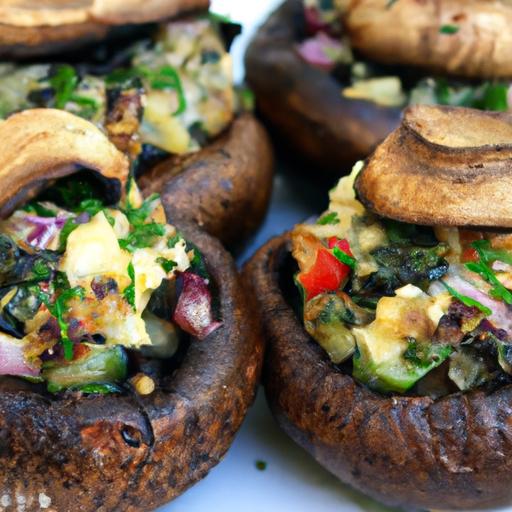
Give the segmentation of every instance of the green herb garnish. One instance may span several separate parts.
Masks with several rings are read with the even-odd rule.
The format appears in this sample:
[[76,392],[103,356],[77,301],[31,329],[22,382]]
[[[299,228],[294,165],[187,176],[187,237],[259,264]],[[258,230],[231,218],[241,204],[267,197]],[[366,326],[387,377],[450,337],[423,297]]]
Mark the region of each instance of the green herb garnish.
[[132,262],[130,262],[127,269],[128,275],[131,281],[130,285],[125,288],[123,292],[123,296],[133,309],[135,309],[135,270]]
[[49,294],[45,292],[39,291],[39,298],[45,305],[48,309],[51,315],[57,320],[59,327],[61,340],[64,350],[64,356],[66,360],[73,360],[73,343],[69,337],[68,332],[69,327],[64,317],[69,309],[68,302],[75,298],[83,299],[85,295],[85,289],[79,286],[71,288],[66,276],[60,272],[57,272],[55,280],[52,284],[56,294],[56,298],[52,301]]
[[439,30],[439,33],[444,34],[451,35],[455,34],[459,31],[460,27],[456,25],[450,24],[445,24],[447,25],[442,25]]
[[176,69],[169,65],[165,65],[157,69],[151,69],[145,66],[136,66],[132,68],[124,70],[116,70],[107,76],[106,80],[108,84],[123,82],[131,78],[143,78],[147,80],[151,88],[158,90],[162,90],[171,89],[176,90],[178,97],[178,109],[172,114],[175,116],[182,114],[187,108],[187,103],[182,83],[178,73]]
[[154,222],[149,223],[134,226],[127,238],[119,240],[120,247],[130,252],[134,252],[136,249],[150,247],[154,244],[156,238],[165,235],[165,225]]
[[256,468],[260,471],[265,471],[267,468],[267,462],[262,460],[257,460],[255,463]]
[[451,295],[465,305],[469,307],[475,307],[481,311],[486,317],[492,315],[492,310],[473,298],[469,297],[458,292],[443,281],[440,281],[442,284]]
[[168,239],[167,246],[170,248],[174,248],[178,242],[179,242],[183,239],[182,238],[181,234],[177,233],[175,235]]
[[51,276],[52,270],[44,260],[38,259],[40,260],[36,260],[32,268],[32,272],[34,273],[36,280],[41,281],[48,280]]
[[352,257],[347,254],[337,247],[333,247],[333,253],[336,258],[343,263],[348,266],[352,269],[354,269],[356,265],[356,260]]
[[165,234],[165,228],[164,224],[157,223],[153,221],[148,223],[146,221],[154,209],[153,202],[159,198],[159,194],[153,194],[143,202],[140,208],[134,208],[130,203],[122,210],[132,227],[132,229],[127,238],[119,240],[120,247],[133,253],[138,248],[151,247],[154,243],[156,238]]
[[40,217],[51,218],[56,216],[55,212],[47,208],[38,202],[33,202],[23,206],[22,210],[28,212],[26,213],[34,214]]
[[475,105],[484,110],[501,111],[508,111],[508,92],[509,86],[504,84],[500,84],[487,83],[485,86],[482,100],[479,104]]
[[227,15],[222,14],[209,11],[207,15],[208,19],[211,21],[218,23],[223,23],[232,24],[233,22],[231,18]]
[[64,225],[60,232],[59,239],[59,250],[64,251],[66,247],[69,235],[80,225],[75,223],[74,219],[68,219]]
[[167,274],[171,272],[177,265],[177,263],[176,262],[163,257],[158,257],[156,261],[160,264],[163,269]]
[[335,225],[339,223],[339,218],[337,212],[329,212],[324,215],[317,220],[317,225]]
[[512,304],[512,293],[499,281],[491,267],[493,261],[499,260],[507,263],[512,261],[511,255],[504,251],[498,251],[491,249],[489,241],[484,240],[472,242],[471,246],[477,251],[480,258],[478,262],[469,262],[464,265],[467,269],[480,275],[485,280],[493,286],[488,293],[494,298],[502,300],[508,304]]
[[482,261],[477,262],[470,262],[465,264],[465,267],[469,270],[478,274],[486,281],[492,285],[489,294],[494,298],[502,300],[508,304],[512,304],[512,293],[499,281],[491,268],[487,264]]
[[54,75],[49,78],[50,84],[54,91],[54,107],[58,109],[64,109],[69,102],[73,102],[88,109],[89,113],[98,109],[98,105],[97,101],[91,98],[82,96],[74,93],[79,82],[79,78],[74,68],[69,65],[65,64],[58,67]]
[[477,240],[470,245],[478,252],[480,259],[486,263],[491,263],[495,261],[500,261],[512,265],[512,253],[508,251],[504,250],[497,250],[492,248],[490,242],[487,240]]

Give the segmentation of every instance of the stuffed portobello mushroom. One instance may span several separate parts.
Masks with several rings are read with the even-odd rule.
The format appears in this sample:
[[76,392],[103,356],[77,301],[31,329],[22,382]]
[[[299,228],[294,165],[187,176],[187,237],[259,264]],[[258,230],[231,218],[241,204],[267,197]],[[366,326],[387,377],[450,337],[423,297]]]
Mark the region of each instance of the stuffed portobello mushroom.
[[510,503],[512,384],[512,322],[511,240],[512,206],[508,192],[511,178],[512,115],[468,109],[417,105],[406,110],[402,124],[377,149],[365,163],[361,163],[330,192],[330,207],[314,224],[302,224],[261,248],[245,268],[245,277],[258,302],[268,346],[263,377],[268,401],[280,426],[324,466],[343,481],[388,504],[425,509],[476,509]]
[[[92,45],[76,40],[77,48],[70,52],[70,46],[64,46],[59,53],[48,54],[48,48],[38,45],[34,49],[46,53],[20,61],[17,45],[0,45],[0,118],[6,118],[13,113],[32,108],[53,108],[66,110],[92,122],[105,133],[118,149],[130,156],[137,177],[150,173],[140,188],[164,192],[167,184],[172,190],[162,196],[167,213],[173,218],[177,212],[165,198],[168,194],[180,202],[179,213],[199,223],[208,231],[228,243],[237,242],[257,226],[266,210],[272,181],[272,152],[266,133],[252,115],[250,91],[234,88],[229,45],[241,27],[208,12],[208,1],[149,1],[143,10],[136,7],[137,2],[77,2],[75,8],[64,8],[60,2],[39,3],[15,2],[0,7],[1,19],[10,20],[13,26],[52,32],[64,27],[78,36],[81,19],[114,28]],[[181,173],[180,186],[172,185],[173,180]],[[218,208],[217,197],[222,197],[223,209]],[[0,41],[5,26],[0,23]],[[201,204],[199,216],[196,204]]]
[[97,511],[150,510],[170,500],[201,478],[223,457],[253,398],[263,349],[249,313],[233,262],[218,242],[191,223],[168,224],[158,195],[143,198],[130,174],[129,160],[93,124],[67,112],[54,109],[34,109],[15,114],[0,124],[0,137],[5,144],[0,163],[0,503],[5,510]]
[[246,56],[247,80],[256,95],[258,108],[262,115],[288,144],[313,164],[335,173],[369,154],[383,138],[399,125],[401,109],[410,104],[441,104],[499,111],[509,110],[509,88],[512,72],[508,57],[512,44],[509,28],[512,18],[512,6],[506,0],[497,2],[451,0],[447,2],[404,0],[286,0],[262,26],[250,46]]

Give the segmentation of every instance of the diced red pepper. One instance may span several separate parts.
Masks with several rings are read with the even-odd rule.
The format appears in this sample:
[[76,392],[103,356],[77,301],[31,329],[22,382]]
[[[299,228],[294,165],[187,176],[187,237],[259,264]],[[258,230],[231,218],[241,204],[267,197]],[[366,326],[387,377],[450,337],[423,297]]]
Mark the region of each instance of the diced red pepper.
[[326,249],[320,249],[317,253],[315,262],[308,272],[302,272],[298,275],[297,279],[304,288],[307,301],[322,293],[339,290],[343,285],[350,272],[350,267],[339,261],[331,252]]
[[328,246],[331,250],[335,247],[336,247],[344,252],[348,255],[352,257],[353,257],[353,255],[350,248],[349,243],[346,239],[338,239],[337,237],[333,236],[328,239]]

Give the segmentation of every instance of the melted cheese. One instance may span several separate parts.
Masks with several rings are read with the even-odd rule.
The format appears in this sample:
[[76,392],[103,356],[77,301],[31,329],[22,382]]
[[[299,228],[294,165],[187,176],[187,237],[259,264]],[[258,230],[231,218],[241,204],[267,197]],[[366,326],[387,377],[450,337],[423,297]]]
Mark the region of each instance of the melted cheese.
[[426,341],[430,340],[442,315],[447,312],[451,299],[448,293],[444,293],[432,298],[420,289],[410,284],[396,291],[396,297],[382,297],[377,304],[375,320],[369,326],[352,328],[359,349],[365,353],[371,361],[378,365],[395,360],[406,350],[408,344],[406,340],[410,337],[420,341]]
[[141,126],[141,134],[145,142],[152,144],[171,153],[178,154],[182,154],[188,151],[191,140],[189,132],[181,122],[179,117],[173,115],[177,108],[177,97],[175,91],[150,91],[146,96],[143,122]]
[[92,278],[97,276],[108,275],[115,278],[120,287],[127,286],[130,282],[127,271],[130,260],[130,254],[120,248],[116,233],[107,220],[103,212],[99,212],[87,223],[81,225],[72,232],[68,238],[65,254],[61,262],[60,270],[65,272],[72,287],[80,285],[88,289]]

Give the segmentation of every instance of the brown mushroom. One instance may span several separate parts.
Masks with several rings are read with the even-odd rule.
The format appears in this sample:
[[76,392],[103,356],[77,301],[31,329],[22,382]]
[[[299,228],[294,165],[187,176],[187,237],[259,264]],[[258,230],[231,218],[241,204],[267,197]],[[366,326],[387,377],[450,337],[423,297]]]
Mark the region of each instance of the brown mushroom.
[[234,120],[228,131],[199,152],[180,157],[172,157],[159,164],[140,178],[139,183],[145,194],[160,191],[167,216],[173,223],[185,218],[195,222],[210,234],[220,239],[225,243],[232,244],[244,238],[259,225],[267,209],[271,191],[273,170],[273,158],[272,149],[267,134],[256,119],[251,114],[243,114]]
[[416,0],[401,0],[393,2],[386,0],[343,0],[345,15],[343,21],[353,47],[369,58],[378,62],[422,67],[438,72],[477,78],[507,78],[512,76],[512,64],[510,60],[510,53],[512,46],[512,4],[506,1],[458,0],[428,0],[420,2]]
[[481,391],[452,394],[435,400],[424,396],[384,396],[370,391],[334,365],[316,342],[310,338],[290,305],[294,299],[292,288],[294,267],[290,252],[289,234],[273,239],[259,250],[244,270],[245,282],[257,301],[265,336],[268,342],[263,377],[267,399],[278,423],[290,437],[309,452],[318,462],[343,481],[385,503],[405,507],[466,510],[510,503],[512,492],[509,482],[512,471],[512,386],[505,386],[488,394]]
[[359,158],[363,158],[392,130],[399,124],[400,112],[399,108],[383,107],[369,101],[352,99],[342,96],[342,86],[331,75],[308,64],[297,53],[296,46],[305,32],[303,0],[286,0],[269,18],[258,31],[247,52],[245,61],[247,81],[255,93],[259,110],[291,148],[293,153],[306,157],[310,162],[339,174],[341,168],[346,168]]
[[383,216],[415,224],[467,226],[512,227],[512,202],[509,192],[512,182],[512,115],[508,113],[492,113],[469,109],[434,106],[412,106],[405,111],[402,123],[376,150],[369,158],[359,176],[355,186],[361,200],[366,207]]
[[6,57],[20,57],[50,53],[78,46],[85,43],[102,39],[109,34],[111,27],[126,24],[138,24],[156,21],[197,10],[206,10],[209,5],[209,0],[150,0],[144,3],[143,10],[139,0],[80,0],[71,3],[60,0],[29,1],[23,0],[11,0],[0,5],[0,55]]
[[127,180],[129,169],[128,159],[113,146],[106,136],[90,122],[65,111],[53,109],[31,109],[13,115],[0,123],[0,138],[3,143],[3,150],[0,156],[0,217],[5,217],[22,201],[45,186],[47,181],[76,172],[78,165],[98,172],[115,187],[118,200]]
[[[254,396],[262,354],[262,345],[254,315],[250,314],[246,294],[243,290],[233,261],[220,244],[192,223],[182,222],[176,226],[203,253],[223,325],[202,341],[192,339],[178,367],[165,366],[162,378],[155,380],[156,388],[151,394],[142,396],[129,392],[113,395],[85,395],[70,392],[57,396],[48,394],[36,385],[10,378],[0,378],[0,494],[3,503],[23,504],[24,510],[94,511],[149,510],[175,497],[206,474],[224,456]],[[35,168],[40,154],[14,136],[17,146],[12,148],[13,154],[19,153],[26,167]],[[55,124],[53,141],[59,134],[72,145],[81,145],[86,154],[90,140],[79,131],[73,136],[80,140],[75,143],[67,131],[66,124]],[[46,171],[51,178],[57,175],[49,165]],[[52,155],[52,145],[45,146],[46,155]],[[3,190],[5,175],[1,174],[0,181]],[[21,124],[17,126],[26,132],[32,132]],[[45,179],[45,174],[40,172],[37,179]]]

